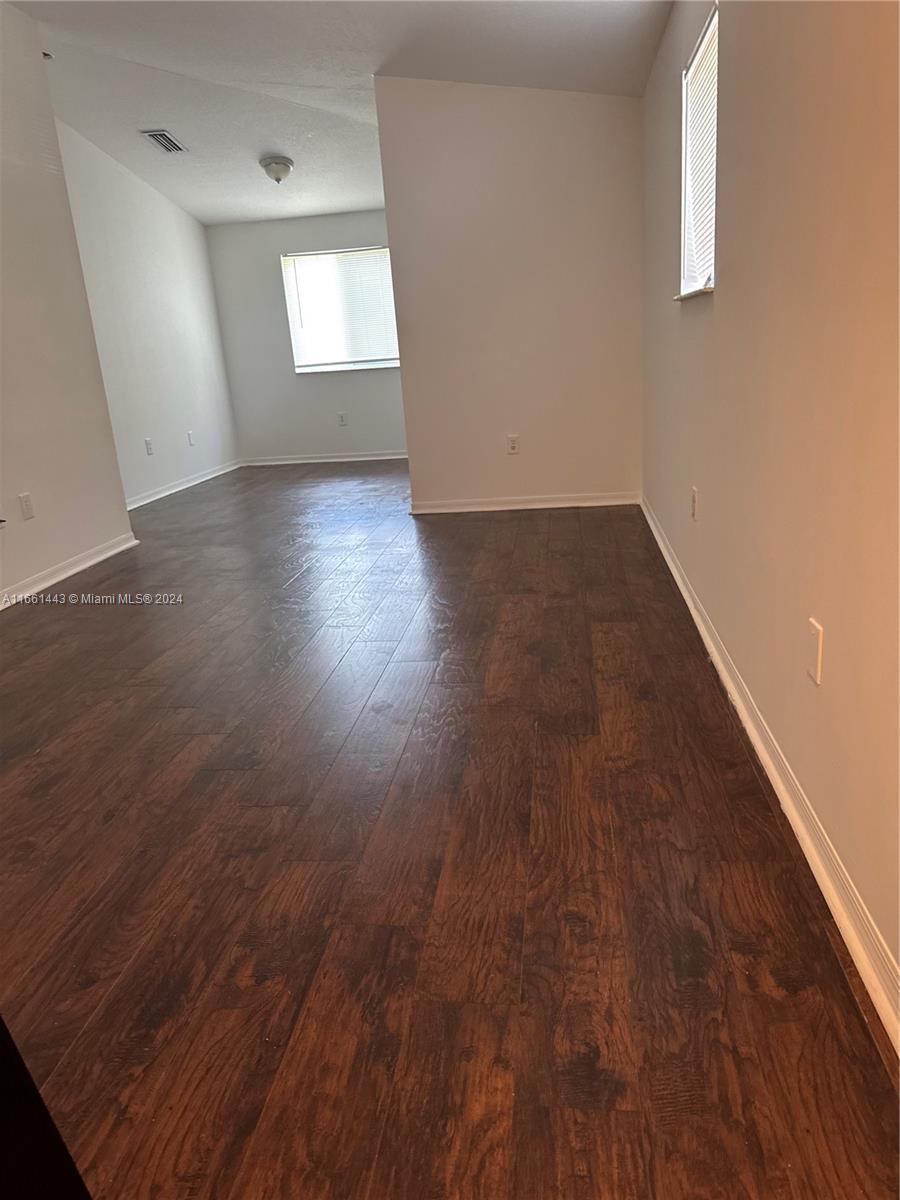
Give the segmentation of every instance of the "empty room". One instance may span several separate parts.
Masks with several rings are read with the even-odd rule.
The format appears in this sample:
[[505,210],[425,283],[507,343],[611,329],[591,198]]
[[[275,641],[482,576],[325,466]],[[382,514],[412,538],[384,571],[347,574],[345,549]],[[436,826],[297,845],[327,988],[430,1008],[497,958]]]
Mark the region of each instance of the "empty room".
[[895,0],[326,0],[0,1],[0,1059],[3,1171],[9,1196],[91,1200],[898,1200],[898,961],[898,15]]

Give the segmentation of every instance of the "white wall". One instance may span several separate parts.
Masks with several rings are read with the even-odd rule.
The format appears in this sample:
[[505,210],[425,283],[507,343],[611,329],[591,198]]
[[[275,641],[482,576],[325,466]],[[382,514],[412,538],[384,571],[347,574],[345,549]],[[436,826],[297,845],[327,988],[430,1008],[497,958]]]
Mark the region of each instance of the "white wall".
[[[499,504],[623,493],[633,498],[641,488],[641,202],[640,101],[621,97],[378,77],[375,85],[398,321],[402,376],[414,504],[418,509]],[[520,455],[506,455],[506,434],[520,435]]]
[[[851,879],[838,882],[838,898],[852,911],[854,884],[888,947],[897,948],[898,657],[897,330],[897,8],[891,4],[728,4],[721,6],[719,45],[719,144],[717,282],[714,295],[674,304],[679,268],[680,170],[680,74],[708,11],[707,5],[675,5],[645,96],[646,495],[700,600]],[[809,615],[825,624],[824,681],[818,689],[806,675]],[[690,522],[691,485],[700,490],[700,521]],[[858,934],[866,954],[866,917],[859,915]],[[878,960],[877,935],[867,949]]]
[[[206,477],[237,459],[235,433],[204,231],[199,222],[63,123],[57,123],[60,146],[124,487],[129,503],[152,498],[192,479]],[[152,439],[154,455],[146,455],[144,438]],[[187,431],[192,431],[195,445],[189,445]]]
[[[283,253],[342,249],[387,243],[383,211],[350,214],[210,226],[207,231],[228,371],[242,455],[251,460],[405,454],[405,441],[399,372],[395,369],[295,374],[279,259]],[[339,426],[338,413],[347,413],[347,426]]]
[[[104,555],[132,541],[63,173],[36,23],[5,3],[0,8],[0,85],[3,204],[0,214],[0,335],[0,399],[2,403],[0,483],[6,527],[1,534],[0,580],[4,592],[19,590],[37,577],[58,578],[67,560]],[[34,519],[22,521],[16,496],[26,491],[33,495]]]

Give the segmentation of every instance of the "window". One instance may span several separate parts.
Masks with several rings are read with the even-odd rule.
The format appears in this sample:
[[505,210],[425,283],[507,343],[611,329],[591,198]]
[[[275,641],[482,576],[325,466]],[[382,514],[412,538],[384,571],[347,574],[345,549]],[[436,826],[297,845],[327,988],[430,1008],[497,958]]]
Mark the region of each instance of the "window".
[[712,288],[715,280],[716,170],[717,114],[717,49],[718,11],[714,10],[683,75],[683,129],[681,294],[685,295]]
[[399,359],[389,253],[385,246],[334,252],[282,256],[283,280],[296,373],[398,367]]

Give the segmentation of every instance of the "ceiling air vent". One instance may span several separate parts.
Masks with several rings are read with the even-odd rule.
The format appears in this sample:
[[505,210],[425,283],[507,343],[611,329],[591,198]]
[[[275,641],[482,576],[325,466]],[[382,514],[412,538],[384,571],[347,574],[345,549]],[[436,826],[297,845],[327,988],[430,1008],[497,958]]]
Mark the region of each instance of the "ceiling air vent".
[[145,130],[141,131],[142,135],[163,151],[167,153],[174,153],[185,152],[186,148],[181,144],[166,130]]

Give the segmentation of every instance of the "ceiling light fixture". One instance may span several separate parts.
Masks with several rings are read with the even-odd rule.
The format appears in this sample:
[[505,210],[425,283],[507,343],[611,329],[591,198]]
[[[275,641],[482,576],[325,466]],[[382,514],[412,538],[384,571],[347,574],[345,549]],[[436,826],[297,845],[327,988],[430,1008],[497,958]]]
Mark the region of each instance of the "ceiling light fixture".
[[260,165],[267,176],[277,184],[282,183],[290,174],[294,166],[293,160],[281,155],[266,156],[260,160]]

